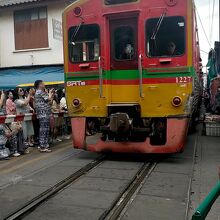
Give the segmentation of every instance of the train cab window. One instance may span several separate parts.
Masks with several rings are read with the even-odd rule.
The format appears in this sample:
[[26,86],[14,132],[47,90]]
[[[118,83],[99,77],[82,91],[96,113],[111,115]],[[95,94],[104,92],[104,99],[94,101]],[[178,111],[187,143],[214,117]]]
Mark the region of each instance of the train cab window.
[[99,26],[94,24],[90,25],[84,25],[80,24],[79,26],[75,26],[70,28],[69,31],[69,53],[70,61],[78,63],[79,62],[88,62],[97,61],[99,57],[100,53],[100,35]]
[[132,27],[128,26],[122,26],[117,28],[116,28],[114,32],[114,56],[116,60],[133,60],[135,55],[135,40],[134,31]]
[[113,5],[127,3],[137,2],[139,0],[104,0],[106,6],[107,5]]
[[162,17],[158,18],[149,19],[146,24],[146,30],[147,44],[146,42],[147,50],[147,55],[150,57],[171,57],[180,56],[184,54],[185,52],[185,22],[184,18],[179,16],[172,17],[168,17],[160,16]]

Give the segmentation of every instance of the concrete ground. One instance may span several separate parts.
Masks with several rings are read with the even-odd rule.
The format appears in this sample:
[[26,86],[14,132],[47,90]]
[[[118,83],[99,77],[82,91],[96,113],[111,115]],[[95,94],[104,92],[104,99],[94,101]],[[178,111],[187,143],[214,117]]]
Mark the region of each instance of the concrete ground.
[[[211,190],[217,183],[219,179],[220,153],[220,137],[213,137],[201,136],[199,133],[196,135],[189,136],[184,154],[174,155],[160,163],[148,181],[146,182],[134,201],[127,209],[122,219],[129,220],[137,219],[142,220],[180,220],[191,220],[193,214],[198,206],[205,198]],[[206,219],[209,220],[220,220],[220,198],[218,198]],[[196,147],[194,164],[193,161],[193,148]],[[189,192],[189,186],[190,176],[192,179],[192,184]],[[188,202],[187,193],[190,192],[190,199]],[[186,211],[188,205],[189,207],[188,215]]]
[[192,174],[193,155],[194,149],[196,142],[196,134],[188,137],[185,151],[181,154],[170,155],[170,156],[166,158],[160,163],[158,165],[150,177],[145,183],[130,206],[128,206],[122,218],[122,219],[127,220],[131,220],[135,219],[142,220],[185,220],[186,216],[186,212],[188,203],[188,194],[190,178]]
[[0,161],[0,219],[2,219],[14,210],[18,209],[20,206],[25,204],[25,203],[55,184],[67,177],[75,171],[79,170],[83,166],[94,160],[98,155],[98,154],[86,152],[78,150],[74,150],[72,147],[71,141],[66,141],[60,144],[59,144],[52,148],[53,152],[51,153],[41,153],[36,149],[32,148],[30,154],[22,156],[18,158],[13,158],[8,161]]
[[[151,175],[146,181],[131,204],[127,206],[121,218],[123,219],[154,220],[182,220],[191,219],[192,214],[195,209],[218,180],[218,166],[220,162],[219,143],[220,138],[203,137],[197,134],[188,137],[185,150],[183,154],[168,155],[159,163]],[[112,204],[120,193],[133,177],[142,165],[144,160],[148,160],[149,156],[144,157],[139,155],[117,155],[109,158],[97,167],[75,182],[42,205],[24,219],[57,219],[92,220],[98,219]],[[26,202],[87,164],[99,156],[99,154],[72,149],[70,141],[55,147],[52,154],[41,154],[36,151],[28,155],[8,161],[0,161],[0,219],[2,219],[8,214],[22,205]],[[209,216],[209,220],[219,220],[220,201],[218,200]],[[193,179],[190,201],[188,201],[189,184],[192,177]],[[193,170],[193,155],[195,147],[197,148],[195,165]],[[190,211],[187,219],[186,211],[189,204]]]
[[[220,137],[215,137],[199,136],[198,140],[197,151],[197,156],[194,171],[191,194],[191,207],[190,214],[197,208],[198,204],[200,204],[219,180],[220,155]],[[218,198],[212,209],[207,217],[207,220],[220,220],[220,198]]]
[[0,190],[4,189],[6,187],[11,184],[14,184],[20,181],[24,178],[34,174],[39,171],[51,166],[52,166],[60,161],[64,160],[74,154],[74,153],[71,146],[71,141],[66,141],[64,142],[56,145],[52,148],[53,152],[49,154],[45,154],[41,153],[35,148],[29,148],[30,152],[29,154],[20,156],[16,158],[11,156],[10,160],[0,160]]

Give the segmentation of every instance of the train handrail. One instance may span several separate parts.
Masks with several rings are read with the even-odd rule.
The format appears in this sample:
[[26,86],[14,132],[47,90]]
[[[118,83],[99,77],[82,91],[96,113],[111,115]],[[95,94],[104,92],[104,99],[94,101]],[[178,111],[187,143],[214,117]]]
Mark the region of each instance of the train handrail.
[[142,55],[140,54],[138,59],[138,63],[139,77],[139,87],[140,97],[143,98],[143,75],[142,60]]
[[99,84],[100,98],[103,98],[103,74],[101,57],[99,56],[98,62],[99,68]]
[[204,200],[199,206],[196,211],[192,217],[192,220],[205,220],[205,219],[210,211],[214,203],[220,195],[220,180],[216,186],[215,186]]

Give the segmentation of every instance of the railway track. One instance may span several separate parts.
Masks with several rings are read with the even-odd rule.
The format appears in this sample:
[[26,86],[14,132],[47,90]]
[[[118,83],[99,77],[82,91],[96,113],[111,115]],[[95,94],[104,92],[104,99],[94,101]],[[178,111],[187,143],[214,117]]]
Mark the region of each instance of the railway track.
[[[130,204],[134,201],[136,196],[142,187],[145,182],[150,176],[154,169],[157,165],[161,159],[162,158],[155,160],[157,162],[153,162],[145,163],[144,164],[130,183],[125,190],[121,193],[117,199],[112,205],[109,210],[108,210],[98,219],[101,220],[112,220],[121,219],[126,212]],[[193,149],[193,157],[191,169],[190,176],[188,184],[188,188],[186,198],[186,207],[184,220],[188,220],[190,219],[189,212],[190,214],[191,202],[192,187],[194,175],[194,171],[197,160],[197,153],[198,137],[197,135],[196,140]]]
[[[119,196],[109,209],[98,219],[100,220],[112,220],[121,219],[128,209],[129,205],[134,201],[136,196],[141,189],[143,185],[147,180],[161,159],[162,158],[155,160],[155,162],[144,163],[140,170],[138,172],[132,180]],[[194,171],[197,160],[197,149],[198,135],[197,137],[194,145],[193,154],[193,159],[191,169],[190,176],[188,184],[188,188],[186,198],[186,208],[184,220],[188,220],[189,218],[189,214],[191,202],[192,185],[194,176]]]
[[118,197],[109,209],[105,212],[103,214],[99,219],[100,220],[113,220],[118,219],[123,212],[123,211],[126,207],[128,205],[131,203],[137,193],[138,193],[146,179],[148,178],[156,166],[157,164],[157,162],[151,162],[147,163],[144,163],[137,173],[127,186]]
[[8,215],[5,219],[4,217],[5,220],[10,220],[21,219],[30,213],[40,205],[44,202],[46,201],[57,194],[60,191],[81,177],[93,169],[100,164],[105,160],[106,156],[102,156],[88,164],[76,172],[66,178],[50,188],[37,196],[30,201],[29,201],[24,205],[17,210]]
[[188,220],[189,218],[189,216],[191,201],[192,187],[194,175],[194,171],[195,167],[197,160],[196,162],[197,154],[198,139],[198,135],[196,138],[196,140],[194,145],[193,156],[193,160],[192,164],[190,177],[189,182],[187,195],[186,208],[185,216],[184,220]]
[[[121,219],[128,209],[134,200],[144,184],[148,179],[151,175],[155,168],[160,162],[162,158],[154,158],[148,159],[144,161],[138,161],[142,164],[137,170],[134,175],[128,182],[109,206],[109,208],[105,210],[101,216],[96,219],[103,220],[112,220]],[[75,182],[80,178],[91,172],[93,170],[97,168],[109,158],[106,156],[102,156],[88,164],[79,170],[50,188],[29,201],[21,207],[4,218],[6,220],[22,219],[28,216],[38,208],[42,204],[46,202],[63,190],[71,184]],[[188,220],[188,216],[190,207],[190,203],[191,189],[193,178],[193,172],[196,160],[196,150],[197,142],[194,147],[194,152],[192,168],[189,181],[188,192],[186,202],[186,207],[185,220]]]
[[[37,196],[30,201],[29,201],[21,207],[7,216],[4,220],[10,220],[21,219],[27,216],[40,206],[40,205],[56,195],[59,192],[74,182],[78,180],[78,179],[94,169],[104,162],[107,157],[106,156],[102,156],[88,164],[79,170],[50,188]],[[99,219],[117,219],[125,207],[129,204],[132,199],[137,193],[145,181],[150,175],[154,169],[158,162],[142,162],[143,164],[138,170],[132,179],[128,183],[118,196],[113,202],[109,209],[104,212]]]

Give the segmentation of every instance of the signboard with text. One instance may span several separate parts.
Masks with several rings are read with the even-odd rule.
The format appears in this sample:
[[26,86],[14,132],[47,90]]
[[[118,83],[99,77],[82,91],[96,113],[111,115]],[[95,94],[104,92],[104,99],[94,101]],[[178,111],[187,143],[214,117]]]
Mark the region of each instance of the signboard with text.
[[62,32],[62,22],[59,21],[55,19],[52,19],[53,33],[53,38],[57,40],[62,40],[63,35]]

